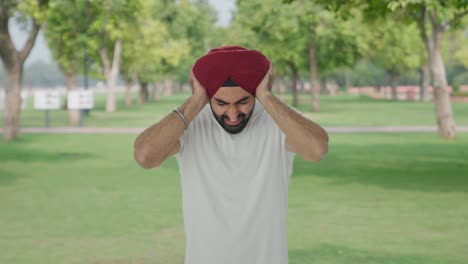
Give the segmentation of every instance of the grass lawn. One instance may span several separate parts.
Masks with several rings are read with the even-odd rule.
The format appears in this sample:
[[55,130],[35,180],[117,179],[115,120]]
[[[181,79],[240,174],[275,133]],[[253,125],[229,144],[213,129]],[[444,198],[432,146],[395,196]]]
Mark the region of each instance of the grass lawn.
[[[460,134],[455,141],[445,141],[430,133],[403,133],[399,134],[331,134],[330,153],[320,164],[309,164],[296,156],[294,173],[290,187],[288,221],[288,241],[290,264],[315,263],[386,263],[390,264],[401,263],[427,264],[468,263],[468,134]],[[171,158],[159,168],[151,170],[140,169],[132,159],[132,145],[135,135],[38,135],[24,134],[19,141],[7,143],[0,140],[0,263],[182,263],[184,254],[184,238],[181,203],[180,183],[175,159]]]
[[[348,95],[333,96],[321,96],[321,110],[318,114],[310,112],[310,95],[306,94],[300,96],[300,104],[297,108],[310,118],[325,126],[379,126],[402,125],[435,125],[434,105],[430,102],[413,102],[377,100],[371,98]],[[175,107],[180,105],[188,98],[189,94],[180,94],[162,98],[160,102],[152,102],[146,105],[136,105],[130,108],[124,106],[123,94],[119,94],[118,111],[114,113],[108,113],[104,112],[105,98],[104,94],[96,94],[96,108],[85,119],[85,126],[108,127],[146,127],[158,121]],[[22,112],[21,127],[44,127],[44,112],[33,110],[32,105],[32,98],[30,98],[29,107]],[[453,109],[457,125],[468,125],[468,103],[453,103]],[[67,126],[67,116],[64,110],[50,111],[51,121],[51,126],[56,127]],[[287,95],[281,97],[287,102],[291,102],[291,96]]]

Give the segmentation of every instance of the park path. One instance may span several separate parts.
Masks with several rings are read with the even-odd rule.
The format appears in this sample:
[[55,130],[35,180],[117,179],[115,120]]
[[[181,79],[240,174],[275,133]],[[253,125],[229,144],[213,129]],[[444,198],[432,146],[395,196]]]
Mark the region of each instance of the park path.
[[[113,128],[107,127],[108,128],[94,127],[62,127],[44,128],[37,127],[39,128],[21,128],[21,133],[48,133],[71,134],[137,134],[143,131],[145,128],[139,128],[117,127]],[[324,127],[327,132],[340,133],[360,133],[379,132],[388,133],[411,132],[436,132],[438,127],[432,126],[358,126],[344,126],[342,127]],[[456,132],[468,132],[468,126],[457,126]],[[0,133],[2,133],[4,129],[0,128]]]

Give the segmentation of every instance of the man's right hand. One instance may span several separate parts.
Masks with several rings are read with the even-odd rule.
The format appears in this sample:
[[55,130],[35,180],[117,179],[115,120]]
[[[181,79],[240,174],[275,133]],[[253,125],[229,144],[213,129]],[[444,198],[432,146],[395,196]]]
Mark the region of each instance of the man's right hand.
[[209,101],[209,99],[206,90],[198,81],[194,75],[192,71],[189,78],[189,82],[191,86],[192,90],[192,97],[201,103],[202,103],[203,106],[207,104]]

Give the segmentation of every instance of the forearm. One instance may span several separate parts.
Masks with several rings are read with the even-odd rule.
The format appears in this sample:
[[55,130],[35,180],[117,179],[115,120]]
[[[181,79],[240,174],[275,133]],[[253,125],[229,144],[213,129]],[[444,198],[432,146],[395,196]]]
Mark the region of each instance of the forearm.
[[[185,125],[181,117],[176,112],[171,112],[170,114],[157,123],[143,131],[136,139],[134,145],[134,153],[135,159],[143,168],[151,168],[159,165],[170,155],[172,150],[178,145],[178,141],[184,132],[185,128]],[[183,114],[189,124],[196,116],[205,105],[207,103],[192,95],[179,109]]]
[[286,136],[286,143],[289,149],[309,161],[316,162],[321,160],[325,156],[328,151],[328,135],[322,127],[298,113],[289,107],[270,92],[257,93],[258,99]]

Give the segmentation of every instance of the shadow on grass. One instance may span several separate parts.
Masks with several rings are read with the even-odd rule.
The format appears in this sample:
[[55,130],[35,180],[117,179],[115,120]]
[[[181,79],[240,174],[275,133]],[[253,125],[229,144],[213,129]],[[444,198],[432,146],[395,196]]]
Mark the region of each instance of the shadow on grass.
[[2,169],[0,169],[0,186],[10,185],[14,183],[20,178],[26,176],[20,176],[10,171]]
[[41,151],[36,149],[32,149],[24,148],[19,147],[14,150],[9,151],[5,149],[0,150],[0,164],[12,161],[21,162],[52,161],[75,161],[81,159],[90,159],[96,156],[90,153],[82,152],[51,152]]
[[374,185],[384,188],[436,192],[450,192],[455,191],[468,192],[468,144],[464,143],[456,144],[419,143],[391,144],[340,144],[333,144],[325,159],[315,164],[306,162],[299,157],[295,159],[293,177],[315,176],[329,178],[333,184],[343,184],[356,183]]
[[[84,159],[91,159],[95,157],[95,155],[89,153],[73,152],[49,152],[32,149],[19,145],[8,145],[5,147],[0,148],[0,166],[8,165],[11,170],[0,169],[0,185],[9,185],[15,183],[19,178],[26,177],[25,175],[19,176],[12,171],[17,166],[27,166],[28,163],[33,162],[43,162],[50,163],[62,161],[72,162]],[[14,164],[7,164],[11,162]]]
[[[43,150],[36,146],[37,147],[30,146],[31,143],[39,141],[41,137],[48,137],[45,135],[35,135],[34,137],[24,136],[12,142],[1,142],[0,147],[0,164],[4,163],[13,162],[27,163],[28,162],[39,162],[46,161],[50,162],[59,161],[74,161],[82,159],[90,159],[95,157],[95,154],[86,152],[77,152],[72,150],[68,151],[68,149],[62,149],[59,151],[48,150],[48,151]],[[24,164],[13,164],[13,166],[21,166]]]
[[345,247],[327,244],[322,244],[318,246],[310,249],[289,249],[289,264],[309,264],[332,263],[355,264],[394,264],[398,263],[405,264],[418,264],[422,263],[429,264],[442,264],[451,263],[455,264],[463,263],[445,259],[435,259],[429,256],[411,255],[396,254],[381,252],[359,250]]

